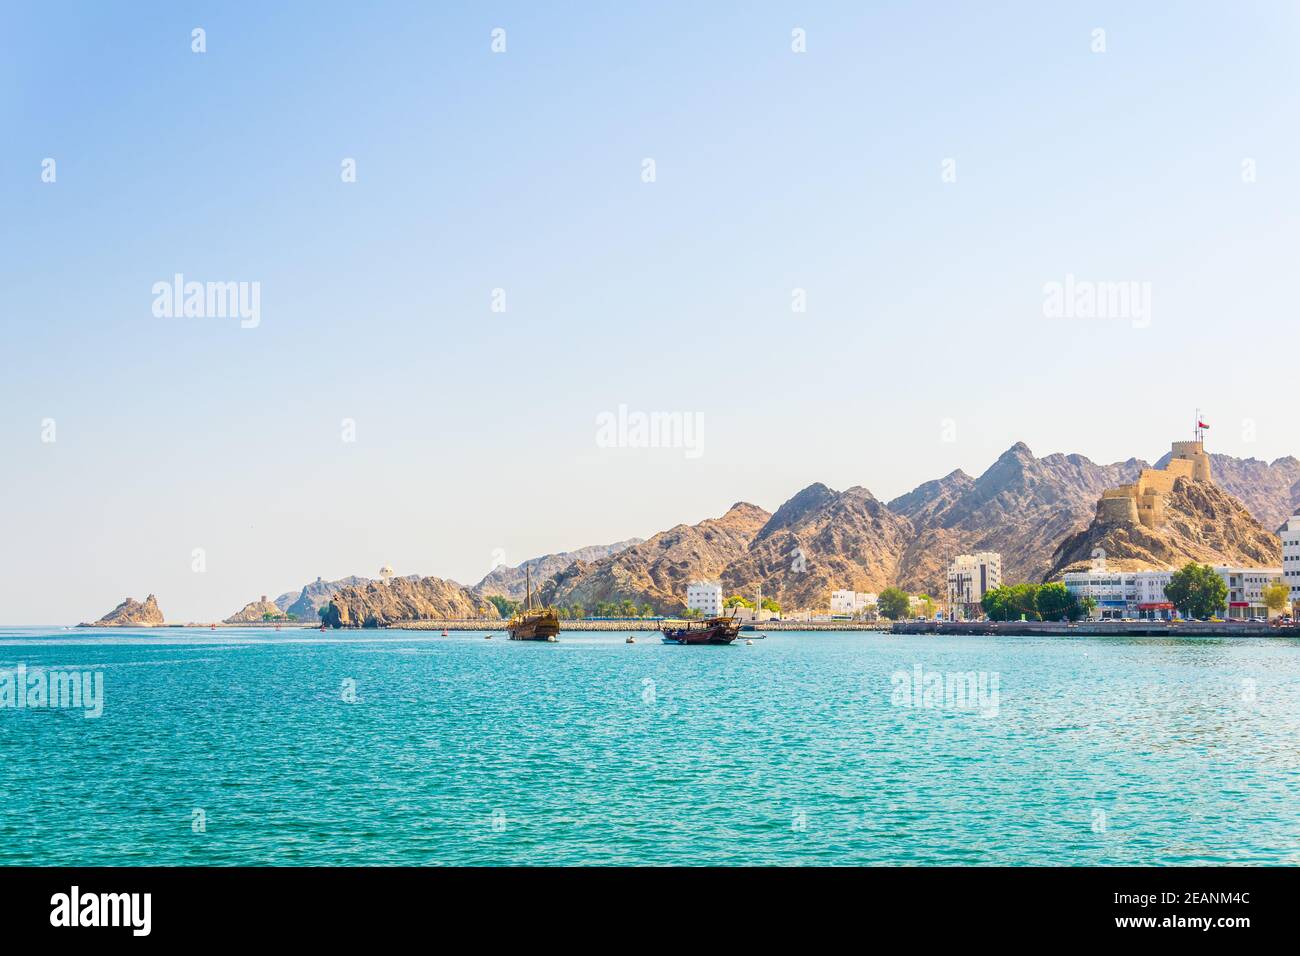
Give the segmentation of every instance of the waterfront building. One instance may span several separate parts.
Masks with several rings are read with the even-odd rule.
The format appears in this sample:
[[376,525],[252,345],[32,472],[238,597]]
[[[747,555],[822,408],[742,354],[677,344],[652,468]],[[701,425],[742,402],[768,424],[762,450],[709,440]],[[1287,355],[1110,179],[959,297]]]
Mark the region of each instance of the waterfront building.
[[983,615],[982,600],[986,593],[1002,585],[1001,556],[996,552],[986,551],[956,556],[950,563],[947,572],[947,607],[954,618],[975,619]]
[[1078,599],[1092,598],[1095,603],[1090,619],[1096,620],[1119,619],[1137,615],[1138,574],[1146,572],[1122,572],[1102,570],[1068,572],[1063,577],[1063,582],[1068,590]]
[[688,584],[686,605],[688,609],[697,610],[705,617],[713,617],[720,616],[723,612],[722,588],[719,583],[696,581]]
[[[1174,572],[1170,570],[1129,571],[1091,570],[1064,574],[1063,581],[1068,590],[1078,598],[1092,597],[1097,605],[1090,617],[1095,620],[1134,618],[1170,620],[1178,616],[1165,592]],[[1263,597],[1263,590],[1266,585],[1282,578],[1282,569],[1215,566],[1215,570],[1227,586],[1226,617],[1239,620],[1268,616]]]
[[830,612],[832,616],[849,616],[856,617],[867,613],[869,609],[877,603],[878,594],[870,592],[858,592],[850,590],[837,590],[831,592],[830,605]]
[[1215,569],[1229,586],[1228,605],[1228,619],[1247,619],[1253,617],[1267,618],[1269,613],[1263,599],[1263,591],[1264,587],[1283,578],[1283,569],[1243,568],[1233,568],[1217,567]]
[[1289,589],[1293,612],[1300,609],[1300,514],[1289,518],[1281,533],[1283,556],[1283,578]]

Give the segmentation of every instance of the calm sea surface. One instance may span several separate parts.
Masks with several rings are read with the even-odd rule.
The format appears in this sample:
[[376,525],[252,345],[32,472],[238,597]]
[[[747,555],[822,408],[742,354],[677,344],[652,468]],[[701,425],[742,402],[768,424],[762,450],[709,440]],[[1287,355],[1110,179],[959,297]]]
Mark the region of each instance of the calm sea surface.
[[[0,628],[0,670],[29,667],[103,672],[104,712],[97,720],[73,710],[0,708],[0,750],[5,780],[0,808],[0,864],[1300,864],[1300,642],[1256,639],[1077,639],[896,637],[853,633],[778,634],[728,647],[666,647],[650,632],[628,646],[620,634],[567,634],[555,645],[401,631],[343,636],[270,630],[113,632]],[[978,702],[910,693],[918,665],[924,680],[968,671],[985,678],[986,697]]]

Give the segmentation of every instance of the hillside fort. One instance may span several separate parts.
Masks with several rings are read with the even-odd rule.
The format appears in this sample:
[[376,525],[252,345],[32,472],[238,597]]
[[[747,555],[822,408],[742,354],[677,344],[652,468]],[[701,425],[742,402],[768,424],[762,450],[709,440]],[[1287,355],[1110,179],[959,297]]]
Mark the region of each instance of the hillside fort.
[[1203,440],[1173,442],[1171,459],[1164,469],[1143,468],[1136,482],[1105,491],[1098,505],[1098,517],[1104,521],[1138,523],[1149,528],[1161,528],[1165,523],[1165,495],[1171,492],[1177,479],[1181,477],[1212,482],[1210,457],[1204,451]]

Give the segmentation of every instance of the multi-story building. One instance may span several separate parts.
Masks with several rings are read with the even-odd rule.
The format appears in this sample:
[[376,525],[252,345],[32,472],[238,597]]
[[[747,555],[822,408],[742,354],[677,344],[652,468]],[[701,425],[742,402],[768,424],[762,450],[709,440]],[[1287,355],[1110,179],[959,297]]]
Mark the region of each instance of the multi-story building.
[[1281,533],[1283,556],[1283,579],[1289,588],[1293,613],[1300,609],[1300,514],[1289,518]]
[[869,608],[877,603],[878,594],[869,592],[858,592],[850,590],[837,590],[831,592],[830,609],[832,616],[859,616],[868,612]]
[[972,554],[957,555],[950,563],[947,574],[947,605],[951,614],[966,619],[979,618],[983,612],[981,602],[987,592],[1001,586],[1001,558],[998,552],[979,552]]
[[705,617],[721,616],[723,602],[721,585],[712,582],[696,581],[688,584],[686,605],[688,609],[697,610]]
[[1138,575],[1156,572],[1124,572],[1101,570],[1065,573],[1063,582],[1068,590],[1078,599],[1092,598],[1095,604],[1091,614],[1091,619],[1120,619],[1137,615],[1139,586]]
[[[1091,596],[1096,602],[1092,619],[1150,618],[1155,619],[1171,619],[1177,615],[1165,592],[1174,571],[1166,570],[1126,572],[1102,570],[1066,573],[1063,580],[1068,590],[1080,599]],[[1215,569],[1227,586],[1226,613],[1229,618],[1240,619],[1268,616],[1263,597],[1263,590],[1266,585],[1282,578],[1282,569],[1236,568],[1216,565]]]
[[1283,569],[1239,568],[1216,567],[1215,569],[1228,585],[1228,617],[1238,619],[1254,617],[1267,617],[1269,612],[1264,602],[1263,593],[1264,587],[1283,578]]

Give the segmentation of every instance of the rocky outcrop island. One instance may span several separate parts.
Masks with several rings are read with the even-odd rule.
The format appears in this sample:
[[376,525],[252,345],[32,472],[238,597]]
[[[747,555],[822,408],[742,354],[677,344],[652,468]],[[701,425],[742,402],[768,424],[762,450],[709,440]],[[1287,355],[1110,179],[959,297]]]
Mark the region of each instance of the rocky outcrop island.
[[80,623],[78,627],[146,627],[161,626],[165,623],[163,615],[153,594],[149,594],[143,603],[128,597],[114,609],[93,623]]
[[260,600],[251,602],[234,615],[224,619],[223,623],[230,624],[257,623],[275,620],[283,620],[286,616],[277,605],[267,599],[267,595],[262,595]]

